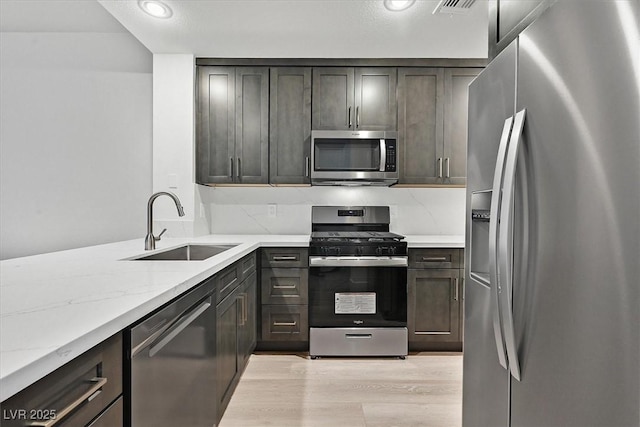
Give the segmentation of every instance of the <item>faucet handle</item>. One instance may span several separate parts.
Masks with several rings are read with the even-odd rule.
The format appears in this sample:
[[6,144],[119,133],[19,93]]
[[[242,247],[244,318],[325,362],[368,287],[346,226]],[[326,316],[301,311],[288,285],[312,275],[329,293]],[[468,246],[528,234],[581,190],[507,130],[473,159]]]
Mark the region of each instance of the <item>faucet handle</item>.
[[154,237],[155,241],[157,241],[161,240],[161,237],[167,230],[165,227],[157,237]]

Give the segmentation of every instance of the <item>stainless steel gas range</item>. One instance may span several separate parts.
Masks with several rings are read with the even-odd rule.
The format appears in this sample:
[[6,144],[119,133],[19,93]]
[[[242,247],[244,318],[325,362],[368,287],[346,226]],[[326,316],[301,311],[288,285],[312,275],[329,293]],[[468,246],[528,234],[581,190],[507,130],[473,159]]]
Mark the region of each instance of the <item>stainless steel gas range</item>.
[[321,356],[393,356],[404,358],[407,354],[407,245],[403,236],[389,232],[390,215],[388,206],[313,206],[312,211],[312,230],[309,252],[309,300],[310,358]]

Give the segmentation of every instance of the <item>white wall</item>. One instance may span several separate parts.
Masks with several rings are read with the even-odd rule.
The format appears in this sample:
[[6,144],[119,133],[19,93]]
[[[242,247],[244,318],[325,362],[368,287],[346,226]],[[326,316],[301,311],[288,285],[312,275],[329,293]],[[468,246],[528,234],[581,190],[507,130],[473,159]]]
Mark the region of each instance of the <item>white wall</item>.
[[159,197],[154,205],[154,224],[156,234],[163,228],[167,228],[166,237],[188,237],[198,235],[209,234],[209,225],[204,215],[200,215],[200,197],[195,184],[195,139],[194,135],[195,123],[195,56],[188,54],[153,54],[153,127],[154,131],[153,146],[153,191],[170,191],[177,195],[185,209],[185,217],[178,217],[175,205],[169,197]]
[[141,237],[145,234],[145,207],[152,188],[152,54],[128,32],[99,33],[85,32],[32,32],[2,32],[0,50],[0,83],[1,93],[0,116],[0,255],[2,259]]

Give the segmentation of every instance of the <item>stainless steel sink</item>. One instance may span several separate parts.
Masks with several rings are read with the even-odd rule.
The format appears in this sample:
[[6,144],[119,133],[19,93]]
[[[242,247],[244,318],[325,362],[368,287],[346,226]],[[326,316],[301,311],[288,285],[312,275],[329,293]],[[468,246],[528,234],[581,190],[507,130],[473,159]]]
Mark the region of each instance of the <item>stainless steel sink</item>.
[[178,247],[149,255],[132,258],[132,260],[157,261],[163,260],[166,261],[193,261],[204,260],[221,253],[238,245],[215,245],[193,244],[188,244],[183,246]]

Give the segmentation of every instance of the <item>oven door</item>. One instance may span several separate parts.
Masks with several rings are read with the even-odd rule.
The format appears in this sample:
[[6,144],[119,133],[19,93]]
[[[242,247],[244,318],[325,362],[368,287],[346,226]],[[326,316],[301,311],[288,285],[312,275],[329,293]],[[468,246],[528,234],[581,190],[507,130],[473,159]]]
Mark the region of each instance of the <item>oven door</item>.
[[309,282],[309,327],[405,327],[407,322],[407,264],[406,257],[389,257],[378,260],[373,257],[350,258],[344,257],[310,257]]

